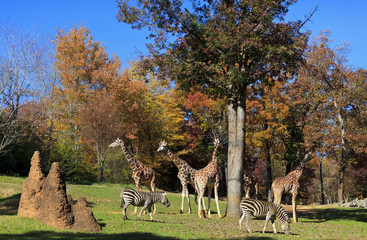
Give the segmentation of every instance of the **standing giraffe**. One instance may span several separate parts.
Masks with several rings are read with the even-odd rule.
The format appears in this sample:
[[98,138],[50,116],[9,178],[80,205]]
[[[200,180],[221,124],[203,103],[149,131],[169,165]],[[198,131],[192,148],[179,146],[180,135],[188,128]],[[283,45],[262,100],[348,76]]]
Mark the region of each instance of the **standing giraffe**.
[[281,205],[280,204],[283,193],[291,193],[292,195],[292,202],[293,218],[294,222],[297,222],[296,207],[296,198],[298,194],[298,190],[300,186],[298,181],[302,174],[305,163],[307,159],[311,152],[310,152],[305,155],[305,156],[298,167],[294,170],[290,172],[284,177],[280,177],[275,179],[272,184],[272,191],[274,195],[274,203]]
[[215,200],[217,205],[218,217],[221,217],[218,200],[219,177],[217,169],[217,158],[216,154],[219,144],[219,139],[215,138],[214,143],[214,148],[211,161],[209,162],[207,166],[197,171],[194,178],[195,183],[195,187],[198,195],[198,212],[199,218],[201,218],[202,208],[201,203],[203,204],[204,212],[206,212],[205,208],[206,210],[204,199],[204,193],[207,186],[208,188],[208,216],[210,219],[211,215],[210,209],[211,193],[212,187],[214,187]]
[[[152,168],[146,166],[141,162],[130,155],[125,146],[123,141],[121,139],[117,138],[115,142],[111,143],[109,146],[110,148],[119,146],[121,147],[128,162],[132,169],[132,177],[134,180],[136,187],[136,189],[141,190],[142,190],[142,185],[146,186],[150,191],[154,192],[155,190],[155,186],[156,182],[155,173]],[[155,214],[156,210],[155,204],[153,214]],[[135,207],[135,214],[137,211],[137,207]]]
[[194,177],[197,170],[191,167],[188,163],[177,156],[170,151],[167,147],[167,142],[165,141],[161,141],[159,145],[159,147],[157,151],[167,150],[167,154],[176,166],[178,168],[178,172],[177,176],[179,179],[181,183],[182,187],[182,201],[180,213],[182,214],[183,212],[184,204],[184,200],[185,196],[187,198],[188,206],[188,214],[190,214],[191,210],[189,194],[187,186],[187,184],[191,184],[194,188]]
[[254,176],[254,172],[247,169],[246,168],[243,172],[243,186],[245,193],[245,198],[250,198],[250,193],[252,186],[254,186],[255,192],[255,198],[257,198],[258,194],[259,187],[259,183],[255,175]]

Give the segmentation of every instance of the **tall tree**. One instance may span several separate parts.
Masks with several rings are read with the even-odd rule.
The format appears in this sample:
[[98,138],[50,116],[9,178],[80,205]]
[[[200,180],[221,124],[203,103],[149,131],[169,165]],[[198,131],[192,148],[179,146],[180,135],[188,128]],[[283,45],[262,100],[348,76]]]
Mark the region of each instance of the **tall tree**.
[[288,73],[293,74],[298,67],[307,39],[307,34],[299,32],[303,22],[285,22],[284,17],[289,7],[296,0],[286,0],[274,1],[270,0],[258,1],[251,0],[235,1],[216,0],[212,1],[189,1],[185,2],[178,0],[140,0],[133,4],[128,1],[118,1],[119,10],[118,17],[119,21],[131,24],[133,28],[138,29],[146,28],[152,33],[148,36],[155,40],[149,45],[150,57],[145,62],[150,69],[161,75],[179,83],[181,87],[188,89],[192,88],[228,99],[228,195],[227,216],[239,216],[240,212],[238,206],[241,200],[241,188],[245,142],[245,127],[246,87],[258,81],[268,82],[282,80]]
[[0,126],[0,156],[11,150],[11,147],[20,136],[25,135],[25,129],[28,136],[36,132],[38,127],[45,121],[46,117],[41,108],[36,111],[28,111],[28,114],[21,115],[20,112],[27,102],[34,101],[27,106],[38,104],[49,95],[55,83],[54,58],[54,46],[52,46],[51,41],[38,33],[34,31],[26,31],[20,26],[8,22],[0,25]]
[[[272,168],[272,162],[276,160],[285,160],[286,146],[285,139],[289,138],[289,134],[286,121],[290,114],[290,109],[288,105],[289,101],[289,96],[286,94],[288,85],[283,82],[276,82],[270,86],[255,86],[248,91],[249,95],[247,107],[247,117],[249,125],[247,128],[247,141],[252,151],[251,155],[257,155],[259,159],[263,160],[266,164],[267,170],[266,178],[267,182],[266,188],[268,193],[268,200],[271,200]],[[256,91],[255,87],[260,89],[260,91]]]
[[130,134],[136,131],[136,126],[138,117],[134,112],[138,107],[141,101],[139,98],[143,90],[141,82],[137,84],[129,79],[127,73],[122,74],[120,71],[120,60],[115,55],[111,58],[108,57],[108,53],[102,44],[94,40],[89,31],[84,27],[76,26],[68,32],[60,30],[56,38],[57,50],[56,56],[57,60],[56,65],[59,73],[61,86],[57,90],[58,97],[59,117],[56,122],[59,134],[73,144],[77,152],[83,143],[95,150],[95,155],[101,171],[101,180],[103,180],[103,166],[108,144],[116,135],[124,134]]
[[308,110],[305,129],[305,140],[306,144],[316,144],[319,148],[320,153],[326,156],[336,158],[339,164],[338,181],[338,200],[343,202],[344,196],[344,184],[346,169],[348,164],[347,149],[347,119],[353,109],[353,96],[352,92],[362,90],[352,86],[358,83],[358,73],[353,72],[347,63],[348,46],[345,45],[334,48],[329,37],[330,32],[324,31],[312,40],[306,53],[306,63],[301,69],[295,84],[301,86],[302,92],[299,96],[307,102],[303,105],[310,109]]

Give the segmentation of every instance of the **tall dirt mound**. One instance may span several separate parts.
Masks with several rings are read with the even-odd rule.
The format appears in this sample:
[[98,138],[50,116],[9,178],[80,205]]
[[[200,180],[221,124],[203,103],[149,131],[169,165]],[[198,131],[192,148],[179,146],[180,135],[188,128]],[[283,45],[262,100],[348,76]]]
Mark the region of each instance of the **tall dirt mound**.
[[66,186],[60,170],[59,162],[53,163],[50,171],[47,177],[45,178],[41,171],[40,157],[38,151],[36,151],[33,156],[31,162],[31,166],[28,178],[23,183],[23,190],[20,201],[18,211],[18,215],[33,218],[48,225],[54,226],[60,228],[67,228],[82,231],[97,232],[103,230],[94,217],[92,210],[88,206],[85,198],[81,198],[77,201],[74,201],[71,196],[66,194]]

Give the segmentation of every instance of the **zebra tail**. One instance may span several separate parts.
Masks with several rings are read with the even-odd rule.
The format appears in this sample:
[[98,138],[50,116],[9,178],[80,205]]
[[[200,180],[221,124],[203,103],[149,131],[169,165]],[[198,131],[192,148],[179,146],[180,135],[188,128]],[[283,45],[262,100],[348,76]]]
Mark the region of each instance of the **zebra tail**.
[[123,196],[123,192],[122,191],[120,195],[121,199],[121,204],[120,206],[122,209],[125,204]]

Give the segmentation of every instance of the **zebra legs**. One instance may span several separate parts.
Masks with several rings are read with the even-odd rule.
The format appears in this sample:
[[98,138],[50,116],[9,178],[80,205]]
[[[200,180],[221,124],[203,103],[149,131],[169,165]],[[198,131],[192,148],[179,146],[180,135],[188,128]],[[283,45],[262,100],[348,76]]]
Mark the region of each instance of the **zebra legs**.
[[[155,192],[155,185],[153,179],[150,186],[148,183],[146,186],[150,192]],[[153,207],[153,214],[157,213],[156,212],[156,205],[154,202]]]
[[275,223],[274,214],[276,213],[273,213],[270,211],[269,210],[266,216],[265,223],[263,230],[263,233],[265,233],[267,225],[269,221],[270,220],[271,220],[273,227],[274,233],[277,234],[277,232],[275,227]]
[[151,221],[153,221],[153,219],[152,214],[153,216],[151,209],[151,207],[149,206],[144,205],[141,210],[138,216],[138,220],[140,220],[141,215],[145,209],[147,209],[149,213]]
[[125,203],[123,207],[122,208],[123,219],[127,220],[128,218],[127,217],[126,210],[129,205],[130,204]]
[[242,223],[243,219],[246,218],[245,221],[245,226],[248,232],[251,233],[252,233],[252,231],[249,226],[248,223],[249,223],[250,215],[250,214],[245,211],[244,211],[239,221],[239,227],[241,231]]

